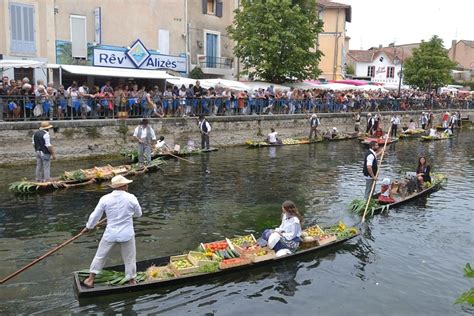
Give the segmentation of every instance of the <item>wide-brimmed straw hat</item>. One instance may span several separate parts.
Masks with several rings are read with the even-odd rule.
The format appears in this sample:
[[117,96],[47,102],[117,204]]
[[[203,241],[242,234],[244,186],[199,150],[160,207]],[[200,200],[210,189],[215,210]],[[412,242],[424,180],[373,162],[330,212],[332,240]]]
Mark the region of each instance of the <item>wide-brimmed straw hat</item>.
[[46,121],[42,121],[39,129],[43,130],[47,130],[48,129],[53,128],[53,127],[50,123]]
[[118,188],[129,184],[133,182],[133,180],[130,180],[121,175],[117,175],[112,178],[111,183],[109,186],[112,188]]

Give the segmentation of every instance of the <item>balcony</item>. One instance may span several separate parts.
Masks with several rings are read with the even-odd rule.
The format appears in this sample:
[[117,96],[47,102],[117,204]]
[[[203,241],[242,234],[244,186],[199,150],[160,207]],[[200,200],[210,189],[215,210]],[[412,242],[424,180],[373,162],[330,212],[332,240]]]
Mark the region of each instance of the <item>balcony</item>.
[[218,57],[202,55],[197,55],[197,62],[199,63],[196,65],[202,69],[203,73],[211,75],[228,76],[233,76],[233,59],[226,57]]

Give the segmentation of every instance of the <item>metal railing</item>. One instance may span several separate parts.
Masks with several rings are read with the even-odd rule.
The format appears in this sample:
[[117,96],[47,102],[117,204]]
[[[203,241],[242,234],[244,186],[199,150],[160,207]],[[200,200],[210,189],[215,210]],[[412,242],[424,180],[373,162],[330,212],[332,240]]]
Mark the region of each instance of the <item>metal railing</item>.
[[202,55],[198,55],[198,63],[199,67],[204,68],[211,68],[228,69],[232,69],[233,67],[233,58],[219,57]]
[[153,105],[139,98],[108,98],[104,97],[88,98],[67,98],[61,97],[50,99],[40,99],[30,96],[0,96],[0,120],[7,121],[54,120],[104,119],[125,118],[136,118],[157,116],[174,117],[205,115],[227,116],[232,115],[258,115],[287,114],[352,112],[361,109],[365,111],[397,111],[443,109],[474,109],[474,101],[466,99],[415,99],[411,98],[393,99],[384,98],[380,99],[360,99],[340,102],[333,98],[314,98],[298,100],[272,97],[261,98],[257,97],[242,98],[214,96],[206,96],[199,98],[173,98],[153,97]]

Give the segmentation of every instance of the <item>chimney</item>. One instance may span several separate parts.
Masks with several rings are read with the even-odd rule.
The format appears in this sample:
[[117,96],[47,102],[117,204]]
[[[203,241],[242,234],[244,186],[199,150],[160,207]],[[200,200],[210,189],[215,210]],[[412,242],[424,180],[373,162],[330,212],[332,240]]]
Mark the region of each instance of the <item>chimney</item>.
[[379,49],[382,49],[383,45],[381,44],[379,44]]
[[456,40],[452,40],[452,48],[451,46],[452,54],[452,58],[450,58],[454,61],[455,61],[456,55],[456,50],[457,42]]

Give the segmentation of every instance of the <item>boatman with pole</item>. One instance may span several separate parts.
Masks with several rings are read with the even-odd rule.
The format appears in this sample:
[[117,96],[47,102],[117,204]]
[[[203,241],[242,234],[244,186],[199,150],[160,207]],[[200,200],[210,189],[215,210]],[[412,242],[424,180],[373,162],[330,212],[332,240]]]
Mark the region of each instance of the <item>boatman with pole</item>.
[[49,181],[50,177],[50,173],[51,159],[56,159],[55,150],[51,144],[50,137],[48,130],[53,127],[49,122],[43,121],[40,126],[38,130],[33,134],[32,141],[35,150],[37,163],[36,166],[36,182],[45,182]]
[[313,133],[315,134],[315,138],[319,137],[318,136],[318,126],[320,125],[320,121],[316,114],[315,113],[311,115],[310,122],[310,127],[309,140],[313,139],[312,138]]
[[200,115],[198,124],[200,129],[201,137],[201,149],[205,149],[209,150],[210,146],[209,141],[209,134],[211,131],[211,127],[209,123],[205,118],[204,115]]
[[110,186],[114,190],[100,199],[95,209],[91,214],[83,232],[88,232],[94,228],[104,213],[107,219],[107,225],[90,268],[90,274],[88,278],[84,280],[83,285],[89,288],[94,287],[94,282],[96,275],[100,273],[104,266],[109,253],[116,245],[120,250],[125,267],[125,276],[130,284],[135,284],[136,272],[136,257],[135,234],[133,224],[133,218],[141,217],[142,213],[141,207],[136,197],[132,194],[128,193],[128,184],[134,182],[120,175],[118,175],[112,178]]
[[376,179],[377,172],[378,168],[377,163],[377,158],[379,146],[377,142],[373,141],[369,143],[369,151],[366,153],[364,161],[363,172],[366,180],[365,195],[365,199],[367,200],[370,194],[373,183]]
[[156,141],[156,136],[154,130],[149,125],[149,119],[143,118],[140,125],[136,127],[133,135],[138,142],[138,158],[140,166],[147,165],[151,164],[151,155],[153,143]]

